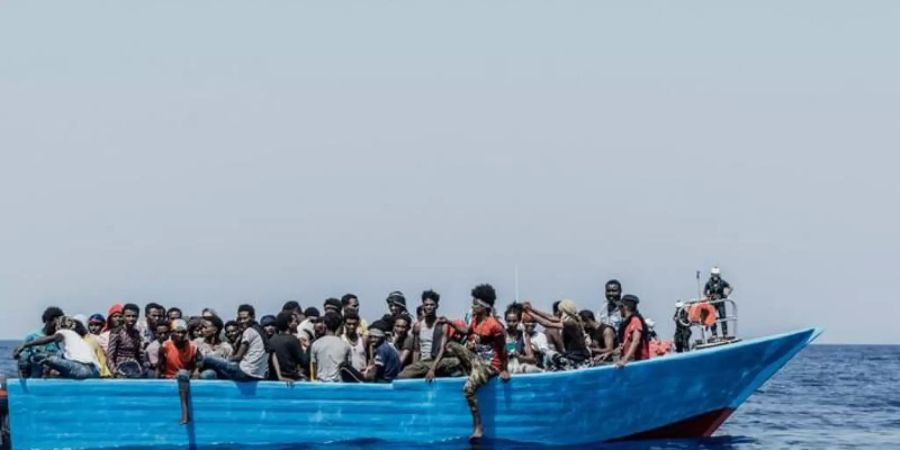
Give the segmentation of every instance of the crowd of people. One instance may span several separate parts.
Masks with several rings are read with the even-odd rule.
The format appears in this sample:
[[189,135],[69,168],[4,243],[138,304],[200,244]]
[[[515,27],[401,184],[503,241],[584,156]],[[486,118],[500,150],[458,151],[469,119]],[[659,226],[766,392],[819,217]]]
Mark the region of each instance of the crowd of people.
[[[606,285],[606,302],[598,319],[590,309],[581,309],[569,298],[553,303],[552,311],[542,311],[529,302],[514,302],[499,310],[495,288],[485,283],[471,290],[471,315],[465,320],[451,320],[439,313],[441,295],[431,289],[421,293],[419,305],[410,313],[405,295],[397,290],[386,297],[387,313],[370,323],[359,316],[360,299],[354,294],[324,300],[321,311],[313,305],[304,309],[297,301],[287,301],[278,314],[258,316],[253,304],[239,305],[234,318],[226,320],[208,307],[197,316],[186,317],[181,309],[152,302],[141,307],[132,303],[112,305],[106,314],[68,316],[59,307],[47,307],[42,316],[43,327],[28,335],[15,352],[21,377],[104,378],[177,378],[184,385],[188,379],[224,379],[240,381],[275,380],[290,383],[306,381],[388,383],[396,379],[466,376],[464,393],[474,419],[473,438],[482,435],[481,421],[475,391],[496,376],[505,381],[513,374],[568,370],[605,364],[624,365],[651,357],[652,324],[639,313],[639,297],[622,293],[621,283],[611,279]],[[181,422],[190,420],[185,406]]]

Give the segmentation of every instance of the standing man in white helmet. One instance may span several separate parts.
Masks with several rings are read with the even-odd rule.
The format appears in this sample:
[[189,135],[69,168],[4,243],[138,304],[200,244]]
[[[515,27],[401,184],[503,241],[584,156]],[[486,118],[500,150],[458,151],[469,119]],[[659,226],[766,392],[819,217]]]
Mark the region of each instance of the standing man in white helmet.
[[[710,272],[710,278],[707,282],[704,289],[704,295],[712,301],[726,299],[734,291],[728,282],[721,278],[721,272],[718,266],[713,266]],[[725,302],[714,304],[719,319],[726,318],[726,309]],[[727,321],[722,322],[723,337],[728,337]],[[717,325],[713,323],[711,330],[714,336],[718,336]]]

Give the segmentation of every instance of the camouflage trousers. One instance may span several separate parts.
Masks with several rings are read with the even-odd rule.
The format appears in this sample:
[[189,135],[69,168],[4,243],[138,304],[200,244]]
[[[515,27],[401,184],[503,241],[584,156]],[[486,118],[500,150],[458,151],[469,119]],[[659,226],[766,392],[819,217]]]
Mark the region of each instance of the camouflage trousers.
[[477,390],[489,382],[491,378],[497,376],[498,372],[488,363],[483,362],[476,354],[457,342],[450,341],[447,345],[447,350],[453,354],[459,360],[462,371],[467,374],[467,379],[464,386],[464,393],[466,397],[474,397]]

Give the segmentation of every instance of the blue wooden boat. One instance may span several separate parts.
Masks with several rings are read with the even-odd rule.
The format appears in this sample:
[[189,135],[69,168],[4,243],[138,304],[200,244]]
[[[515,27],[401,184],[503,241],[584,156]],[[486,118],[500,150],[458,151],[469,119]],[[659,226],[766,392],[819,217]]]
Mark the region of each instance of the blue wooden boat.
[[[403,380],[388,384],[341,384],[299,383],[291,387],[279,382],[236,383],[229,381],[192,381],[192,424],[179,426],[180,409],[176,383],[168,380],[93,380],[80,381],[48,380],[9,380],[9,402],[13,447],[19,449],[143,447],[172,448],[202,447],[217,444],[257,445],[334,442],[344,440],[374,439],[416,445],[467,437],[471,430],[470,415],[462,395],[463,379],[439,379],[430,385],[422,380]],[[816,328],[782,334],[629,364],[626,368],[600,367],[574,371],[514,376],[507,384],[495,379],[479,392],[487,437],[555,445],[593,443],[633,439],[706,437],[711,435],[749,396],[821,333]]]

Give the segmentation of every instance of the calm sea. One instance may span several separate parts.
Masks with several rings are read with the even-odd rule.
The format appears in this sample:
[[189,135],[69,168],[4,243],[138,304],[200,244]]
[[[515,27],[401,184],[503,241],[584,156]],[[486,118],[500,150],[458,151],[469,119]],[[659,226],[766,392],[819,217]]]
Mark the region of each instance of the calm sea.
[[[900,449],[900,346],[847,346],[813,345],[802,352],[740,408],[713,438],[696,440],[679,440],[597,445],[597,449],[707,449],[711,450],[780,449],[848,449],[853,448]],[[388,442],[360,441],[329,445],[267,447],[263,450],[288,449],[395,449],[400,446]],[[8,374],[16,372],[14,362],[9,358],[15,343],[0,341],[0,370]],[[513,442],[488,442],[482,448],[516,449],[535,448]],[[458,441],[429,446],[431,450],[454,450],[470,447],[465,441]],[[229,450],[245,447],[216,447]]]

